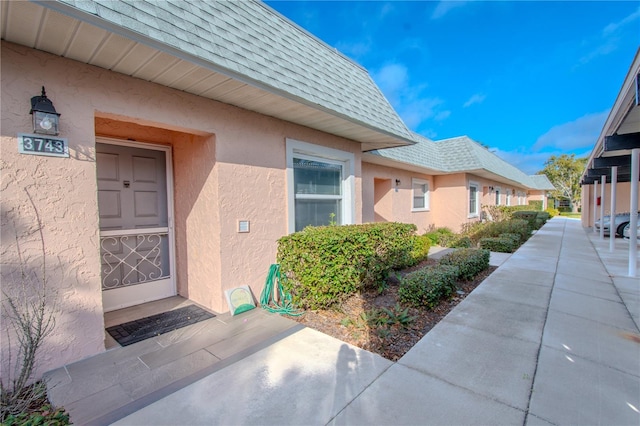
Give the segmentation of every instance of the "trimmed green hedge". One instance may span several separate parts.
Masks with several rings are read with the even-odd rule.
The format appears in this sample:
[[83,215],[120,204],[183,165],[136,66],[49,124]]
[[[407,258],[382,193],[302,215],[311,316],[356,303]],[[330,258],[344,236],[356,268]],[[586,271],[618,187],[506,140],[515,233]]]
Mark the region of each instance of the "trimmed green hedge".
[[490,237],[480,239],[480,248],[495,252],[506,253],[511,253],[515,250],[516,246],[512,238]]
[[447,247],[451,242],[457,238],[456,234],[450,229],[446,227],[441,227],[434,230],[424,234],[431,241],[431,245],[436,245],[444,247]]
[[457,279],[467,280],[471,280],[480,272],[489,267],[490,251],[482,249],[463,248],[454,251],[443,256],[438,264],[454,266],[458,269],[458,274]]
[[530,200],[528,203],[528,204],[532,210],[541,211],[543,210],[543,201],[541,200]]
[[511,233],[503,233],[498,236],[498,238],[505,238],[510,239],[513,241],[514,247],[518,247],[520,245],[521,237],[519,234]]
[[512,233],[520,235],[520,243],[524,242],[531,235],[531,230],[528,221],[520,219],[511,219],[498,222],[479,223],[472,226],[469,226],[465,233],[474,244],[479,244],[480,240],[484,238],[494,238],[506,233]]
[[547,213],[552,217],[558,216],[560,214],[559,210],[550,207],[545,210],[546,214]]
[[391,223],[377,223],[373,224],[319,227],[308,227],[301,231],[278,239],[277,261],[280,265],[284,289],[292,295],[293,302],[297,307],[315,309],[329,307],[345,299],[349,296],[367,287],[383,287],[390,270],[403,268],[417,264],[416,256],[421,257],[425,253],[425,242],[415,238],[416,226],[411,224]]
[[428,257],[429,250],[431,246],[431,240],[425,235],[416,235],[412,237],[414,238],[413,249],[411,255],[413,259],[412,263],[415,264],[427,259]]
[[518,211],[513,213],[513,219],[520,219],[525,220],[528,222],[531,229],[537,229],[536,226],[536,219],[538,215],[539,211]]
[[456,289],[456,280],[459,272],[457,267],[448,265],[439,265],[424,268],[406,275],[401,280],[398,292],[401,303],[417,307],[426,307],[431,309],[438,305],[441,299],[450,297]]

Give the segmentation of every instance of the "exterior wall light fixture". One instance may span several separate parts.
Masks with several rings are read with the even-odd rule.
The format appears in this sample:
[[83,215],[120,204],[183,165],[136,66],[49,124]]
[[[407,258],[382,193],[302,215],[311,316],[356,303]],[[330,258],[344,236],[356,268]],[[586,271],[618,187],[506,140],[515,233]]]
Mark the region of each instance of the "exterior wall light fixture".
[[51,100],[47,98],[44,86],[43,85],[41,95],[32,97],[31,100],[31,109],[30,113],[33,118],[33,129],[34,133],[52,135],[59,135],[59,115],[56,111]]
[[400,179],[396,179],[395,182],[397,188],[398,185],[399,187],[401,183]]

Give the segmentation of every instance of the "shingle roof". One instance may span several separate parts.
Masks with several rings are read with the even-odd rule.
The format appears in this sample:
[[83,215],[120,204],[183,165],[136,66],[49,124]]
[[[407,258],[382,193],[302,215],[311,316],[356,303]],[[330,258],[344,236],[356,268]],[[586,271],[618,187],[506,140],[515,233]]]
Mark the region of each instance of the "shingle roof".
[[421,135],[413,133],[413,139],[416,144],[400,148],[392,148],[380,150],[369,151],[369,153],[407,164],[415,165],[436,171],[444,171],[445,162],[441,155],[437,145],[431,140]]
[[371,153],[398,162],[418,166],[443,173],[462,173],[483,170],[517,183],[527,188],[545,190],[554,188],[545,176],[530,176],[505,161],[467,136],[452,138],[435,142],[420,135],[414,134],[415,145],[410,146],[371,151]]
[[546,175],[531,175],[530,177],[536,185],[536,189],[543,190],[549,190],[551,191],[556,189],[555,187]]
[[123,0],[119,1],[105,0],[90,1],[76,0],[59,0],[60,2],[97,17],[121,28],[140,34],[143,38],[157,42],[208,62],[234,76],[245,76],[250,85],[252,81],[272,88],[325,110],[401,138],[411,140],[410,132],[371,78],[366,70],[262,3],[254,0],[234,1],[197,1]]

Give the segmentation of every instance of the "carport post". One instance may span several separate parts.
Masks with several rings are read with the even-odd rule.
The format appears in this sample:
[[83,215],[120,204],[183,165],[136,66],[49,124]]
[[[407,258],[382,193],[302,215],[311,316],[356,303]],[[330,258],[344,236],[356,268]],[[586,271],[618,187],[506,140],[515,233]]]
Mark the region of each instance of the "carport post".
[[[593,232],[596,233],[595,222],[597,219],[597,190],[598,184],[596,180],[594,180],[593,187],[593,215],[594,225]],[[601,229],[603,225],[604,224],[601,224]]]
[[[616,215],[616,198],[617,176],[617,166],[613,166],[611,169],[611,210],[610,217],[614,223],[613,219]],[[615,238],[616,234],[610,230],[610,252],[614,252],[615,246]]]
[[[604,206],[606,179],[606,175],[601,175],[601,194],[600,201],[601,199],[600,208],[600,216],[601,220],[600,235],[600,239],[603,240],[604,238]],[[613,233],[614,217],[610,217],[610,233]]]
[[630,220],[629,224],[630,228],[629,251],[629,277],[635,277],[637,273],[637,242],[638,200],[638,180],[640,169],[639,161],[640,153],[640,148],[636,148],[632,150],[631,167],[631,183]]

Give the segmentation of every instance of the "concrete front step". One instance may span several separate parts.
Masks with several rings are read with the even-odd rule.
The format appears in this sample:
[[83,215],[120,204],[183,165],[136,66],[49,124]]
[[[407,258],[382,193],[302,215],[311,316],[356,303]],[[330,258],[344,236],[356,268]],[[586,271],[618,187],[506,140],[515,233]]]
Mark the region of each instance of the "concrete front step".
[[254,353],[302,328],[295,322],[257,308],[234,317],[226,314],[125,347],[119,347],[49,372],[45,374],[50,400],[56,406],[63,406],[69,413],[74,424],[108,424],[152,402]]

